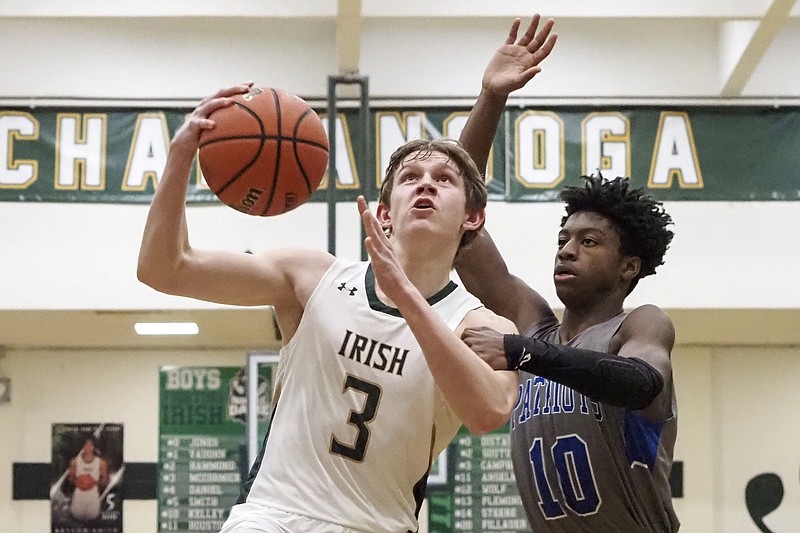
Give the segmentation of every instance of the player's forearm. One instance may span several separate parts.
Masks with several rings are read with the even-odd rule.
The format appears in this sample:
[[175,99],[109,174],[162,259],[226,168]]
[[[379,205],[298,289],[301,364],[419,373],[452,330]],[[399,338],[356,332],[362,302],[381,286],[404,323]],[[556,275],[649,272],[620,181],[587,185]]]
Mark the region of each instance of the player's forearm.
[[504,335],[504,346],[509,367],[532,373],[568,386],[574,390],[597,401],[636,410],[645,408],[656,398],[663,388],[664,380],[660,373],[649,364],[638,358],[626,357],[554,344],[518,335]]
[[189,248],[188,231],[185,216],[185,206],[188,183],[188,177],[194,157],[194,152],[173,146],[170,151],[166,167],[153,198],[145,225],[139,256],[137,273],[139,280],[159,290],[164,290],[169,279],[178,269],[183,255]]
[[418,341],[437,385],[453,410],[472,433],[481,434],[500,427],[508,421],[514,401],[503,381],[490,367],[476,356],[452,331],[418,292],[414,291],[401,301],[395,302]]
[[[508,274],[505,262],[484,227],[471,245],[461,248],[456,256],[454,265],[466,288],[485,303],[491,310],[498,311],[493,307],[486,303],[497,297],[498,293],[491,280],[498,284],[497,280],[503,280],[502,273]],[[489,156],[499,121],[505,106],[507,95],[483,88],[458,139],[476,164],[481,173],[485,175]]]
[[[454,262],[454,266],[465,288],[480,300],[490,310],[507,318],[511,316],[505,308],[514,301],[508,297],[509,288],[513,286],[513,279],[501,254],[487,230],[483,228],[473,241],[468,245],[460,249]],[[517,292],[515,296],[521,294]]]
[[459,140],[476,164],[482,175],[486,173],[489,155],[501,116],[507,100],[507,95],[497,93],[483,88],[472,110],[461,134]]

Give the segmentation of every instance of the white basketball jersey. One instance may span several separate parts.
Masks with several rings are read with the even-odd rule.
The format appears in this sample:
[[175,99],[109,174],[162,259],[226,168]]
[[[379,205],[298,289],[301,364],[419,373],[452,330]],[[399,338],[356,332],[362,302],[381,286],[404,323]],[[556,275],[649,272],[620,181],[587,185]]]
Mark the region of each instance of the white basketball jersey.
[[[417,531],[417,515],[424,496],[427,475],[432,461],[454,436],[461,424],[439,393],[417,341],[398,311],[381,303],[376,296],[374,277],[369,263],[336,260],[311,295],[296,333],[281,351],[273,418],[259,458],[250,475],[242,500],[373,533]],[[427,301],[453,330],[470,310],[481,307],[481,302],[453,282]]]
[[[80,521],[88,521],[96,519],[100,515],[101,507],[99,489],[96,483],[92,488],[85,490],[76,487],[71,498],[70,509],[74,518]],[[97,482],[100,478],[100,458],[95,456],[87,463],[83,458],[82,452],[76,459],[76,478],[85,475],[89,475]]]
[[97,456],[93,456],[91,460],[88,462],[83,459],[83,452],[76,457],[76,478],[87,474],[97,481],[100,479],[100,458]]

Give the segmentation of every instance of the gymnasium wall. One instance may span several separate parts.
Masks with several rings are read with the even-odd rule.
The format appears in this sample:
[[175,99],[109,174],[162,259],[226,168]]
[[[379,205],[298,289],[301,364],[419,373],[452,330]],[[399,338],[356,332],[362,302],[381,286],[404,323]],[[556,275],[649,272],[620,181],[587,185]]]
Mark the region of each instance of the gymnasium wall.
[[[246,353],[228,350],[194,351],[116,351],[88,350],[33,351],[9,352],[2,362],[5,374],[12,377],[12,402],[0,407],[0,532],[39,533],[50,531],[50,500],[12,500],[12,463],[50,463],[52,456],[51,427],[53,423],[122,423],[124,433],[124,459],[126,463],[154,463],[158,461],[159,368],[166,365],[189,366],[236,366],[245,364]],[[131,500],[123,500],[123,530],[127,533],[151,533],[157,530],[157,500]]]
[[[749,482],[765,474],[776,474],[782,481],[783,501],[764,521],[775,532],[791,532],[800,519],[800,486],[797,475],[800,462],[800,432],[791,415],[800,409],[800,398],[796,392],[796,376],[800,374],[800,362],[795,349],[770,346],[727,347],[679,345],[673,356],[680,422],[675,458],[683,463],[683,497],[674,500],[685,533],[748,533],[757,531],[743,499]],[[13,402],[0,406],[0,531],[35,533],[50,530],[49,500],[11,500],[11,463],[48,463],[51,458],[51,423],[110,422],[124,424],[126,462],[156,462],[158,458],[158,371],[160,366],[240,365],[245,362],[246,352],[224,350],[202,351],[150,351],[67,350],[59,351],[9,351],[1,363],[5,374],[13,378]],[[156,529],[156,500],[124,500],[124,532],[129,533],[153,533]]]

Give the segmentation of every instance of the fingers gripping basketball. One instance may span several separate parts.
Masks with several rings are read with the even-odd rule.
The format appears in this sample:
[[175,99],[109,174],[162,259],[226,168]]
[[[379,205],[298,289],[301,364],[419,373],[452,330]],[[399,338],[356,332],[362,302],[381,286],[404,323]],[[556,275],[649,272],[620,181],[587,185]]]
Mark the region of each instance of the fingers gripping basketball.
[[328,165],[328,146],[327,135],[321,120],[305,101],[281,89],[253,87],[248,93],[233,97],[234,104],[214,111],[209,118],[216,122],[213,129],[203,131],[200,138],[199,160],[202,173],[209,187],[225,204],[250,215],[269,216],[281,214],[306,202],[320,184]]

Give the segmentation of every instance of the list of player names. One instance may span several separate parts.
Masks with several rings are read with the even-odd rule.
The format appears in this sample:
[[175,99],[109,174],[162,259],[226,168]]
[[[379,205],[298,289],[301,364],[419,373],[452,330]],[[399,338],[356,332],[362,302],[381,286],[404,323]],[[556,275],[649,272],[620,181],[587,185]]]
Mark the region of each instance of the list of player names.
[[453,480],[453,530],[457,532],[491,532],[514,533],[530,531],[524,512],[516,484],[510,454],[510,437],[508,433],[493,433],[480,436],[460,434],[455,440],[455,446],[451,447],[451,453],[455,453]]
[[232,505],[236,502],[240,490],[239,451],[240,438],[224,436],[176,435],[161,435],[159,455],[159,532],[215,532],[220,530]]

